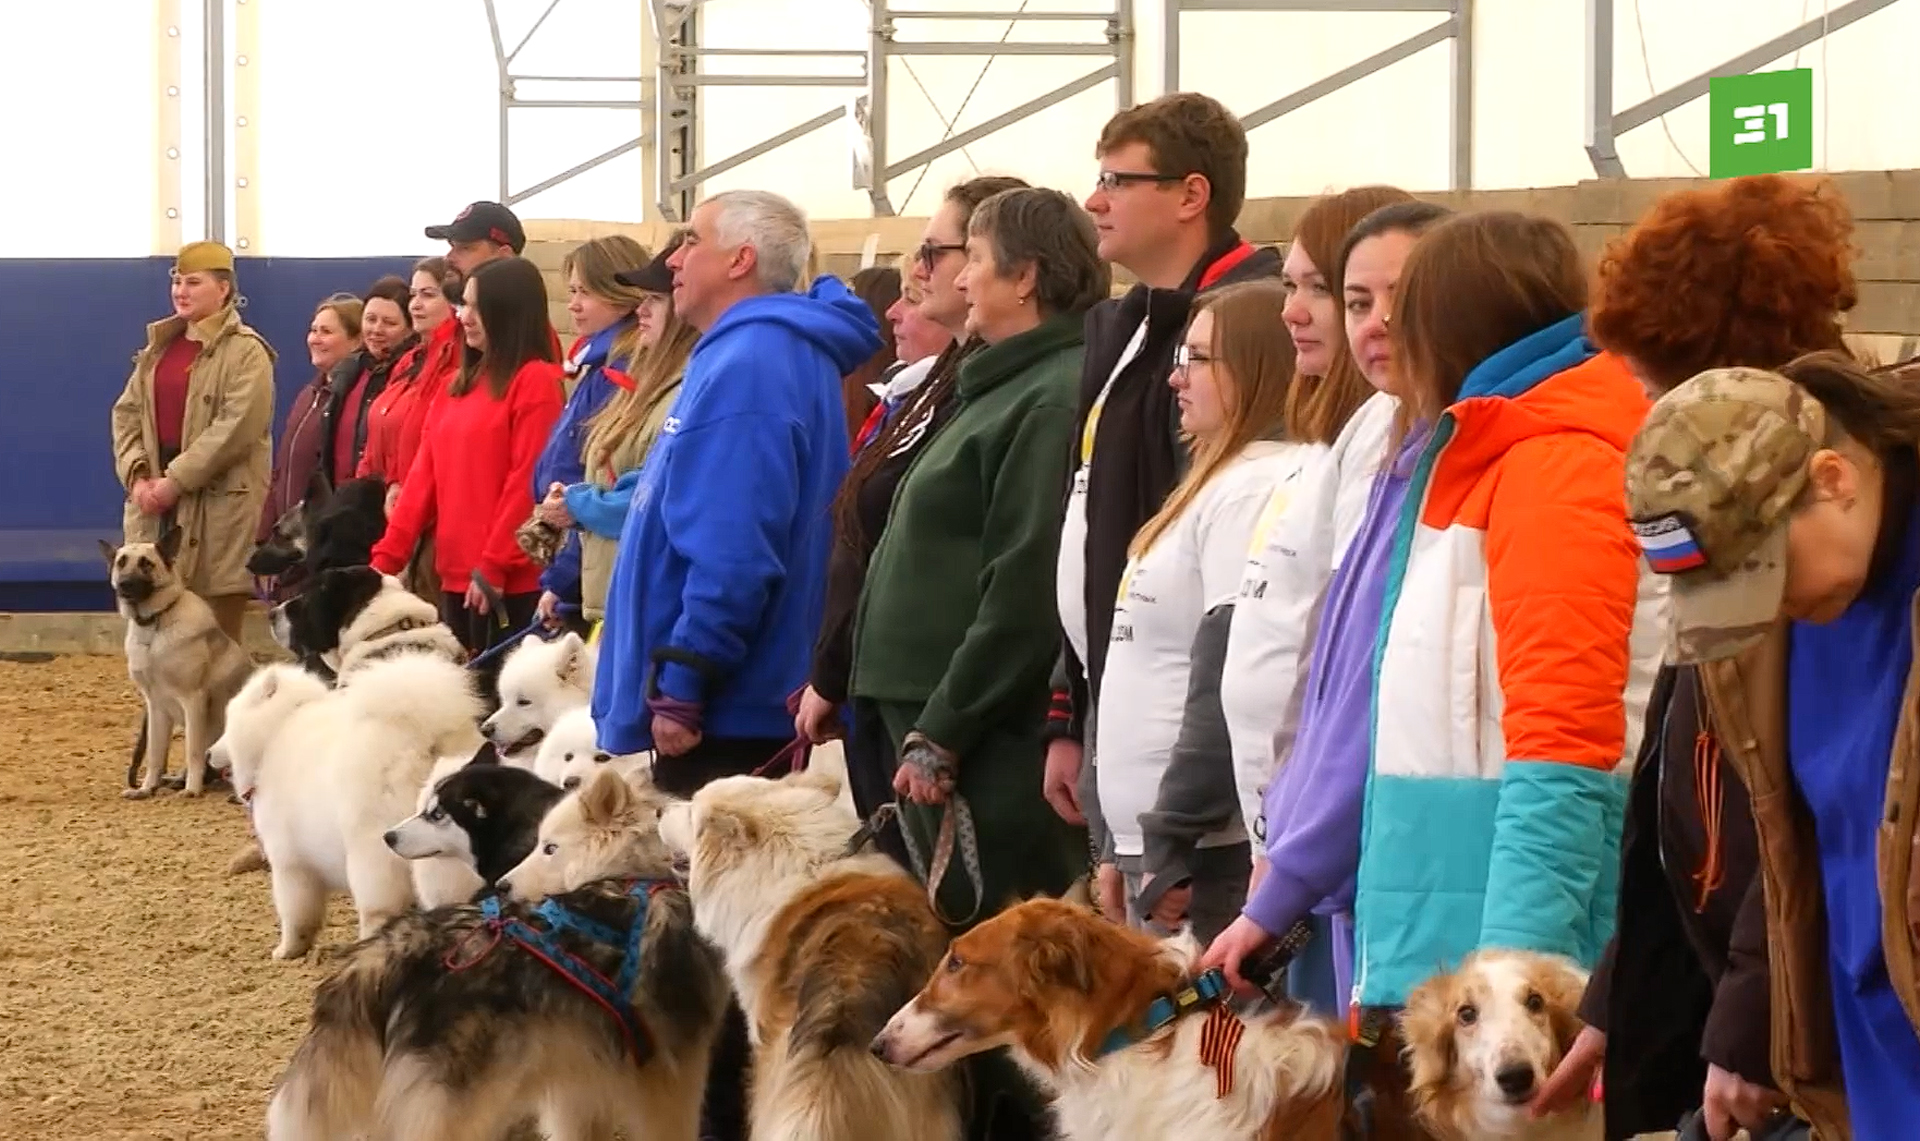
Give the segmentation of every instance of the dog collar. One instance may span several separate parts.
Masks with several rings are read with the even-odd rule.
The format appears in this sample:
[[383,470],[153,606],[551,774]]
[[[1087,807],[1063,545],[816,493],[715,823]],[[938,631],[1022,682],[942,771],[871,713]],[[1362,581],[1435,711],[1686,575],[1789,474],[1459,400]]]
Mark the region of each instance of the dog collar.
[[130,621],[139,627],[150,628],[156,625],[161,619],[180,600],[177,596],[174,600],[158,610],[142,619],[137,608],[129,617]]
[[1138,1024],[1137,1033],[1133,1025],[1123,1025],[1110,1032],[1102,1042],[1096,1056],[1104,1056],[1142,1041],[1187,1013],[1222,1002],[1231,991],[1223,972],[1216,968],[1203,972],[1184,987],[1170,995],[1159,996],[1149,1003]]

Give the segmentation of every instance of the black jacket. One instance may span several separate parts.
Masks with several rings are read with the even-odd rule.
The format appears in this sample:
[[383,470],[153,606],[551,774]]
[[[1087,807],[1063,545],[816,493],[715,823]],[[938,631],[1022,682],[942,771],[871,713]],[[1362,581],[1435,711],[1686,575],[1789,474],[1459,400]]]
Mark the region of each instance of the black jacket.
[[[1620,900],[1616,931],[1590,981],[1580,1015],[1608,1035],[1604,1080],[1605,1133],[1609,1141],[1671,1129],[1682,1114],[1699,1107],[1708,1062],[1770,1088],[1770,988],[1763,895],[1750,802],[1730,763],[1715,759],[1712,738],[1702,735],[1702,694],[1693,669],[1665,666],[1657,677],[1632,786],[1622,843]],[[1708,774],[1718,771],[1720,879],[1703,897],[1698,874],[1704,866],[1709,838],[1696,788],[1714,792]]]
[[[410,333],[408,338],[397,346],[383,359],[375,359],[370,351],[363,349],[342,361],[330,374],[331,395],[323,416],[321,465],[335,484],[351,479],[364,450],[368,425],[367,410],[387,384],[393,367],[404,359],[419,339]],[[349,397],[362,372],[368,373],[367,383],[361,391],[355,421],[350,463],[344,476],[334,470],[333,464],[338,428]]]
[[[1057,672],[1049,735],[1081,738],[1084,719],[1098,693],[1116,594],[1133,535],[1163,504],[1183,473],[1188,455],[1180,437],[1178,405],[1167,380],[1196,295],[1205,289],[1278,275],[1282,259],[1276,250],[1246,246],[1232,231],[1204,255],[1179,289],[1155,289],[1139,283],[1121,297],[1097,304],[1086,316],[1084,360],[1075,436],[1078,440],[1093,405],[1142,321],[1148,326],[1142,349],[1115,379],[1098,422],[1087,491],[1084,601],[1087,617],[1088,663],[1078,662],[1063,637],[1062,666]],[[1077,452],[1068,462],[1078,467]]]

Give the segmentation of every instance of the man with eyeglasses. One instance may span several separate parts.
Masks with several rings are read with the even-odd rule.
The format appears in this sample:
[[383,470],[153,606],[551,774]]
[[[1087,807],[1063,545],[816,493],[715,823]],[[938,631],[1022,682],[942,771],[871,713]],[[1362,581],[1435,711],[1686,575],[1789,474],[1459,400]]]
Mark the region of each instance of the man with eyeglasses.
[[1096,306],[1086,317],[1080,422],[1057,570],[1057,597],[1065,643],[1050,714],[1044,792],[1050,804],[1069,822],[1088,822],[1096,849],[1096,896],[1109,917],[1124,921],[1121,880],[1112,843],[1099,817],[1087,742],[1120,578],[1132,536],[1167,498],[1188,460],[1179,432],[1179,410],[1167,382],[1194,296],[1217,286],[1279,274],[1280,255],[1245,243],[1232,227],[1245,197],[1248,142],[1239,122],[1219,101],[1183,91],[1122,111],[1107,123],[1095,148],[1101,174],[1085,206],[1095,219],[1101,256],[1137,279],[1131,291]]

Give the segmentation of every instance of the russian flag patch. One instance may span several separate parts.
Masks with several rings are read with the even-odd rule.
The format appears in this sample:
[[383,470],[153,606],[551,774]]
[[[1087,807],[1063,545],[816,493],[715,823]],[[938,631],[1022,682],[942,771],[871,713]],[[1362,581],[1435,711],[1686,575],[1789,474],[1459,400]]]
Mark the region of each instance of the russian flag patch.
[[1649,567],[1658,574],[1676,574],[1698,569],[1707,565],[1708,560],[1686,523],[1677,514],[1667,514],[1651,520],[1632,521],[1631,526],[1639,541]]

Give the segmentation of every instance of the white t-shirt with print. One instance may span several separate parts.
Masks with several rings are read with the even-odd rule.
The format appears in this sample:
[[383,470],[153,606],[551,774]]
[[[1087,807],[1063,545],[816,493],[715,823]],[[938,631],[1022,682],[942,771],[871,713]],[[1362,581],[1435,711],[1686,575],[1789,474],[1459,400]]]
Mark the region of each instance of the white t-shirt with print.
[[1093,444],[1101,414],[1118,376],[1143,349],[1148,326],[1144,318],[1129,340],[1092,406],[1077,445],[1075,468],[1065,511],[1056,567],[1056,604],[1063,630],[1076,659],[1083,664],[1088,661],[1088,621],[1085,598],[1088,482],[1094,449]]
[[[1311,445],[1257,441],[1218,473],[1146,553],[1129,561],[1122,576],[1097,711],[1098,785],[1101,806],[1118,855],[1141,855],[1143,839],[1139,816],[1153,807],[1184,718],[1193,643],[1202,618],[1209,609],[1236,596],[1243,575],[1250,535],[1276,484],[1301,466]],[[1235,843],[1247,838],[1239,820],[1234,825],[1198,842],[1203,847]]]

